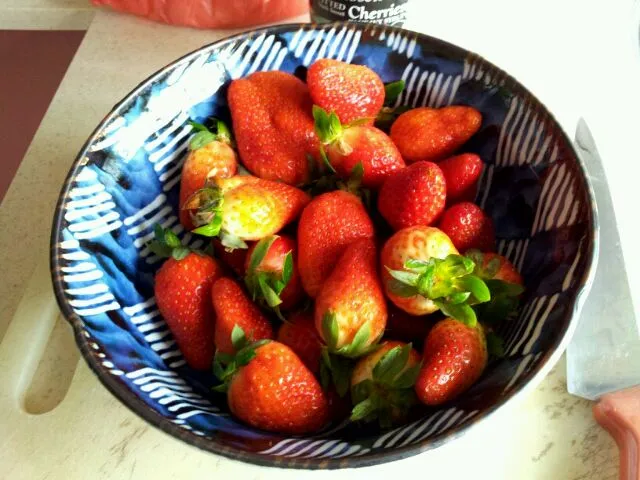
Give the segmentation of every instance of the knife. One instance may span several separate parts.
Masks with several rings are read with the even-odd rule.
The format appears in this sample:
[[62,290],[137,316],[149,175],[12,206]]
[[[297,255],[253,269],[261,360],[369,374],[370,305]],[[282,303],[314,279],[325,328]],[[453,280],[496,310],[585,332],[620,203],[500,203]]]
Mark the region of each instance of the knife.
[[584,119],[580,119],[576,129],[575,146],[584,162],[594,190],[600,226],[599,258],[592,287],[583,307],[575,333],[567,349],[567,386],[569,393],[591,400],[596,400],[593,410],[596,421],[612,435],[620,450],[620,480],[640,480],[640,326],[635,315],[620,244],[620,239],[611,197],[604,169],[592,135]]

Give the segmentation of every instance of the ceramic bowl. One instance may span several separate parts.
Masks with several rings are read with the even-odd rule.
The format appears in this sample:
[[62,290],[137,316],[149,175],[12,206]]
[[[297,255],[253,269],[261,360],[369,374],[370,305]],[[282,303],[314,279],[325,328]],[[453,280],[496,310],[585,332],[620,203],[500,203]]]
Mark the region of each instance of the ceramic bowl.
[[[519,393],[536,385],[556,362],[568,342],[592,277],[597,235],[594,202],[584,168],[571,143],[547,109],[515,79],[477,55],[437,39],[396,28],[347,24],[312,25],[302,24],[271,27],[240,34],[201,48],[175,61],[141,83],[107,115],[82,148],[64,184],[56,209],[51,242],[51,266],[54,288],[61,309],[72,326],[82,355],[106,388],[138,415],[167,433],[197,447],[235,459],[263,465],[313,469],[366,466],[399,459],[445,444],[485,419]],[[387,431],[351,425],[339,427],[316,436],[292,437],[252,429],[229,415],[224,398],[210,392],[213,376],[189,370],[158,310],[153,295],[153,275],[162,262],[146,246],[157,223],[170,227],[193,248],[204,242],[183,231],[176,210],[181,167],[192,131],[187,119],[202,121],[211,115],[229,120],[225,91],[230,81],[259,70],[281,70],[303,76],[309,64],[322,56],[370,66],[387,82],[405,78],[407,86],[398,103],[413,106],[471,105],[483,113],[482,127],[464,149],[478,154],[487,163],[476,200],[494,219],[499,249],[522,271],[526,284],[519,315],[497,332],[505,338],[506,358],[490,364],[480,381],[456,402],[426,411],[411,423]]]

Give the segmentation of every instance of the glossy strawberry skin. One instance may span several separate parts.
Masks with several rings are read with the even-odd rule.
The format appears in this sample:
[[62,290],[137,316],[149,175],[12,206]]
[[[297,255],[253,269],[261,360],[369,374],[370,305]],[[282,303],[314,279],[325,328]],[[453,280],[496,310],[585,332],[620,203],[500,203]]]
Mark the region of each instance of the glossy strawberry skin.
[[227,395],[229,407],[232,413],[251,426],[269,431],[287,434],[303,434],[318,431],[329,421],[329,406],[325,395],[318,381],[290,348],[278,342],[270,342],[256,349],[256,356],[247,365],[240,368],[231,381]]
[[237,170],[237,160],[236,155],[232,148],[226,143],[218,141],[214,141],[201,148],[191,151],[187,157],[183,165],[181,178],[179,203],[181,207],[180,214],[180,223],[188,230],[194,229],[189,210],[182,208],[190,197],[198,190],[204,187],[208,179],[217,177],[222,178],[228,178],[234,176]]
[[330,275],[338,259],[348,245],[359,238],[373,238],[375,234],[373,223],[359,198],[350,193],[342,191],[333,191],[315,197],[303,211],[298,226],[298,266],[303,286],[308,295],[315,299],[325,279]]
[[387,222],[396,230],[419,225],[427,226],[435,222],[444,209],[446,201],[446,184],[443,173],[436,164],[429,162],[417,162],[404,169],[399,170],[388,177],[383,184],[378,199],[378,209]]
[[247,338],[253,341],[273,338],[273,331],[269,321],[247,295],[239,284],[228,278],[221,278],[213,284],[210,292],[216,318],[215,325],[215,343],[217,350],[224,353],[231,354],[235,351],[231,341],[231,334],[235,324],[243,329]]
[[213,258],[191,253],[181,260],[169,258],[156,273],[154,288],[157,306],[170,329],[188,365],[194,369],[205,370],[211,368],[215,348],[214,343],[214,316],[209,293],[215,280],[222,274],[222,270]]
[[449,207],[443,214],[439,224],[439,228],[448,235],[451,240],[458,250],[463,252],[473,248],[483,251],[491,251],[495,249],[495,234],[492,220],[487,216],[481,208],[470,202],[462,202]]
[[224,202],[222,208],[222,229],[244,240],[258,240],[278,232],[285,226],[298,218],[303,209],[310,202],[310,197],[303,191],[283,183],[246,176],[238,176],[228,179],[216,179],[216,184],[224,194]]
[[424,107],[412,109],[400,115],[391,127],[391,138],[397,146],[406,162],[411,163],[419,161],[438,161],[446,158],[452,154],[471,138],[480,128],[482,121],[482,115],[472,107],[464,106],[448,106],[438,109]]
[[281,181],[291,185],[305,184],[310,178],[309,155],[318,159],[319,144],[314,129],[314,123],[311,114],[312,102],[306,84],[294,76],[281,71],[255,72],[244,78],[232,81],[228,91],[228,98],[238,150],[243,163],[254,175],[267,180]]
[[288,317],[287,322],[283,323],[278,331],[277,341],[289,347],[294,351],[307,367],[311,371],[315,374],[319,373],[320,365],[322,344],[321,340],[316,331],[315,325],[312,312],[298,312]]
[[[355,126],[345,129],[340,141],[327,147],[327,152],[329,160],[341,177],[348,179],[357,165],[362,164],[364,172],[362,183],[363,187],[377,189],[393,173],[405,167],[405,163],[397,148],[386,134],[373,126]],[[345,144],[349,153],[343,151]]]
[[307,82],[313,102],[329,112],[335,112],[342,123],[349,123],[355,120],[367,117],[371,119],[371,124],[383,105],[385,96],[384,84],[378,75],[366,66],[348,64],[334,59],[320,59],[310,66],[307,73]]
[[405,262],[409,259],[414,259],[426,261],[430,258],[445,258],[450,254],[458,254],[457,250],[447,235],[435,227],[415,226],[400,230],[387,240],[380,255],[382,281],[387,297],[398,307],[411,315],[419,316],[430,314],[438,310],[433,301],[419,295],[408,297],[402,297],[394,294],[389,287],[389,283],[392,278],[386,269],[397,270],[403,270]]
[[[286,255],[291,251],[293,259],[293,272],[291,278],[284,289],[279,295],[282,302],[279,306],[281,310],[286,310],[290,309],[296,305],[304,298],[304,294],[297,265],[297,243],[293,238],[287,235],[278,235],[277,239],[273,242],[262,261],[255,270],[258,272],[277,273],[281,275]],[[244,268],[248,272],[251,257],[257,244],[253,244],[246,256]]]
[[447,193],[447,203],[451,204],[464,201],[474,201],[477,191],[478,180],[482,172],[484,164],[478,155],[467,153],[445,159],[437,164],[442,171],[446,181]]
[[503,256],[495,253],[484,253],[483,258],[483,267],[487,268],[490,261],[496,258],[500,261],[500,267],[492,279],[501,280],[510,283],[514,283],[520,285],[524,285],[522,277],[513,264]]
[[484,335],[482,328],[479,324],[475,327],[469,327],[458,321],[451,319],[446,319],[437,323],[433,328],[425,341],[423,352],[423,365],[415,386],[416,393],[421,402],[427,405],[439,405],[453,400],[470,387],[482,374],[486,365],[488,357]]
[[329,276],[323,284],[315,304],[315,322],[318,333],[327,343],[329,339],[324,338],[323,323],[326,315],[332,313],[336,315],[338,327],[338,336],[336,349],[351,344],[357,332],[365,323],[369,323],[370,333],[367,345],[371,345],[381,337],[385,329],[387,318],[387,310],[382,287],[378,278],[376,246],[373,239],[364,238],[355,241],[346,248]]

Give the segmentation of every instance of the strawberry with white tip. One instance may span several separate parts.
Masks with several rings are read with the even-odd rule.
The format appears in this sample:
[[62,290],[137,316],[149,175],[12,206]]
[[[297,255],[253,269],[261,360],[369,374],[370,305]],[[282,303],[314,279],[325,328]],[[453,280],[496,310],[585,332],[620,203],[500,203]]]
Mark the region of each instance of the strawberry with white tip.
[[432,313],[440,309],[444,314],[458,319],[473,326],[478,321],[471,305],[488,301],[490,297],[489,290],[483,280],[473,274],[474,262],[470,259],[460,255],[447,235],[437,228],[417,226],[402,229],[389,238],[383,248],[381,256],[383,283],[388,298],[401,309],[413,315],[423,315]]

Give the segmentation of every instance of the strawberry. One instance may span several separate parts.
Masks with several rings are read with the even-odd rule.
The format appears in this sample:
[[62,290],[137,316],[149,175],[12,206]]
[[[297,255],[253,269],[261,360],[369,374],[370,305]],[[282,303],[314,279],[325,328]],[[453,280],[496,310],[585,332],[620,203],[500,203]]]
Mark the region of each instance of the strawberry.
[[287,310],[292,308],[302,300],[304,293],[296,264],[297,257],[295,240],[285,235],[273,235],[262,239],[250,248],[245,260],[245,283],[254,300],[258,297],[261,302],[279,314],[281,309]]
[[498,280],[519,285],[523,285],[523,281],[521,276],[513,264],[503,256],[496,253],[484,253],[479,255],[479,252],[467,252],[467,255],[471,257],[477,265],[476,272],[481,278]]
[[238,283],[229,278],[220,278],[213,285],[210,291],[211,298],[215,311],[216,318],[215,325],[215,344],[218,351],[229,355],[235,351],[232,343],[232,333],[235,326],[239,326],[248,336],[253,341],[273,338],[273,331],[270,323],[260,310],[248,297]]
[[388,305],[388,318],[385,333],[385,337],[400,340],[407,342],[411,342],[417,345],[422,345],[433,324],[431,318],[427,316],[413,316],[397,307],[393,304]]
[[406,344],[396,341],[387,341],[382,343],[377,350],[360,359],[354,368],[351,379],[351,395],[354,406],[351,416],[352,421],[371,421],[377,418],[382,428],[388,428],[393,424],[405,419],[410,407],[417,403],[416,395],[413,388],[421,367],[419,354],[413,349],[411,344]]
[[446,185],[443,173],[436,164],[429,162],[418,162],[391,175],[383,184],[378,199],[378,209],[387,222],[396,230],[418,225],[427,226],[434,222],[444,210],[446,198]]
[[246,168],[260,178],[296,185],[305,183],[310,179],[311,167],[315,160],[310,163],[309,158],[318,157],[318,141],[314,131],[313,120],[311,116],[312,102],[306,84],[293,75],[279,71],[255,72],[244,78],[233,80],[228,88],[228,98],[239,154]]
[[392,141],[384,132],[370,125],[363,125],[359,122],[343,126],[335,113],[329,114],[319,106],[313,106],[313,112],[316,132],[322,144],[321,155],[330,166],[341,178],[349,178],[357,167],[361,166],[362,170],[361,182],[364,187],[371,188],[378,188],[392,173],[405,167],[405,164],[400,153]]
[[465,251],[473,248],[485,251],[490,251],[495,249],[495,236],[493,223],[490,217],[487,216],[481,208],[470,202],[463,202],[450,206],[444,213],[439,223],[439,228],[448,235],[455,246],[459,251]]
[[437,109],[425,107],[412,109],[400,115],[391,127],[390,135],[406,162],[410,163],[418,161],[436,161],[441,160],[451,155],[465,143],[479,130],[482,120],[482,115],[476,109],[466,106],[449,106]]
[[437,323],[430,332],[424,344],[423,364],[415,385],[415,391],[420,401],[427,405],[438,405],[451,401],[470,387],[482,374],[486,366],[488,357],[485,336],[481,325],[470,327],[456,320],[448,318]]
[[156,236],[160,244],[153,248],[156,252],[165,247],[173,256],[164,262],[155,277],[154,290],[157,306],[173,335],[188,365],[192,368],[200,370],[210,369],[214,354],[214,316],[209,294],[212,284],[222,275],[222,270],[213,258],[198,253],[190,252],[180,246],[180,242],[172,231],[156,228]]
[[236,174],[237,166],[237,157],[231,146],[231,138],[228,129],[224,123],[217,120],[217,134],[212,133],[203,125],[193,122],[191,124],[197,132],[190,141],[190,152],[185,161],[182,168],[179,203],[180,207],[180,222],[188,231],[194,228],[191,220],[190,211],[184,207],[191,196],[197,191],[204,187],[208,180],[215,177],[228,178]]
[[237,327],[234,334],[234,346],[237,352],[236,357],[217,356],[214,365],[214,373],[223,383],[214,389],[218,391],[226,391],[229,408],[234,415],[249,425],[263,430],[287,434],[304,434],[318,431],[328,423],[330,416],[328,400],[320,385],[313,374],[290,348],[281,343],[273,341],[262,341],[252,344],[248,343],[241,329]]
[[512,316],[518,307],[520,295],[524,292],[524,286],[522,278],[514,266],[503,256],[493,253],[481,253],[476,250],[470,250],[466,254],[475,264],[474,274],[484,280],[491,294],[491,301],[475,306],[478,316],[482,322],[488,325],[493,325]]
[[432,313],[440,309],[445,315],[457,318],[471,325],[477,323],[476,315],[470,304],[486,302],[490,299],[490,294],[485,283],[473,273],[475,265],[471,259],[460,256],[448,236],[439,229],[432,227],[417,226],[400,230],[387,240],[381,254],[383,284],[388,297],[396,306],[413,315],[423,315]]
[[193,195],[187,207],[198,211],[192,218],[198,226],[193,232],[209,237],[220,236],[222,244],[229,248],[247,248],[246,240],[259,240],[276,233],[289,223],[296,219],[310,200],[309,196],[301,190],[283,183],[266,180],[250,176],[237,176],[227,179],[217,178],[213,179],[211,185]]
[[447,194],[447,202],[451,204],[463,201],[474,201],[476,195],[478,180],[481,174],[484,164],[478,155],[470,153],[466,153],[443,160],[438,165],[441,169],[446,180]]
[[315,299],[321,286],[333,269],[339,257],[350,243],[360,238],[373,238],[375,234],[373,224],[359,198],[350,193],[342,191],[333,191],[315,197],[303,211],[298,226],[298,267],[303,286],[308,295]]
[[316,331],[313,315],[311,312],[299,312],[290,316],[281,326],[278,332],[277,340],[291,348],[303,362],[314,374],[319,372],[322,346],[321,340]]
[[219,259],[221,263],[230,269],[230,273],[233,273],[241,277],[244,277],[245,271],[245,263],[248,251],[245,249],[232,249],[224,246],[219,238],[212,238],[212,244],[215,257]]
[[368,351],[381,337],[384,332],[387,318],[387,311],[383,293],[377,274],[376,246],[373,239],[365,238],[353,242],[344,250],[333,271],[325,281],[316,299],[314,316],[316,329],[327,345],[330,352],[347,357],[357,357]]
[[342,123],[349,123],[360,118],[369,118],[371,124],[383,105],[385,98],[385,87],[379,76],[372,70],[365,66],[359,65],[353,65],[333,59],[319,59],[309,67],[306,78],[312,100],[317,105],[330,112],[335,112]]

